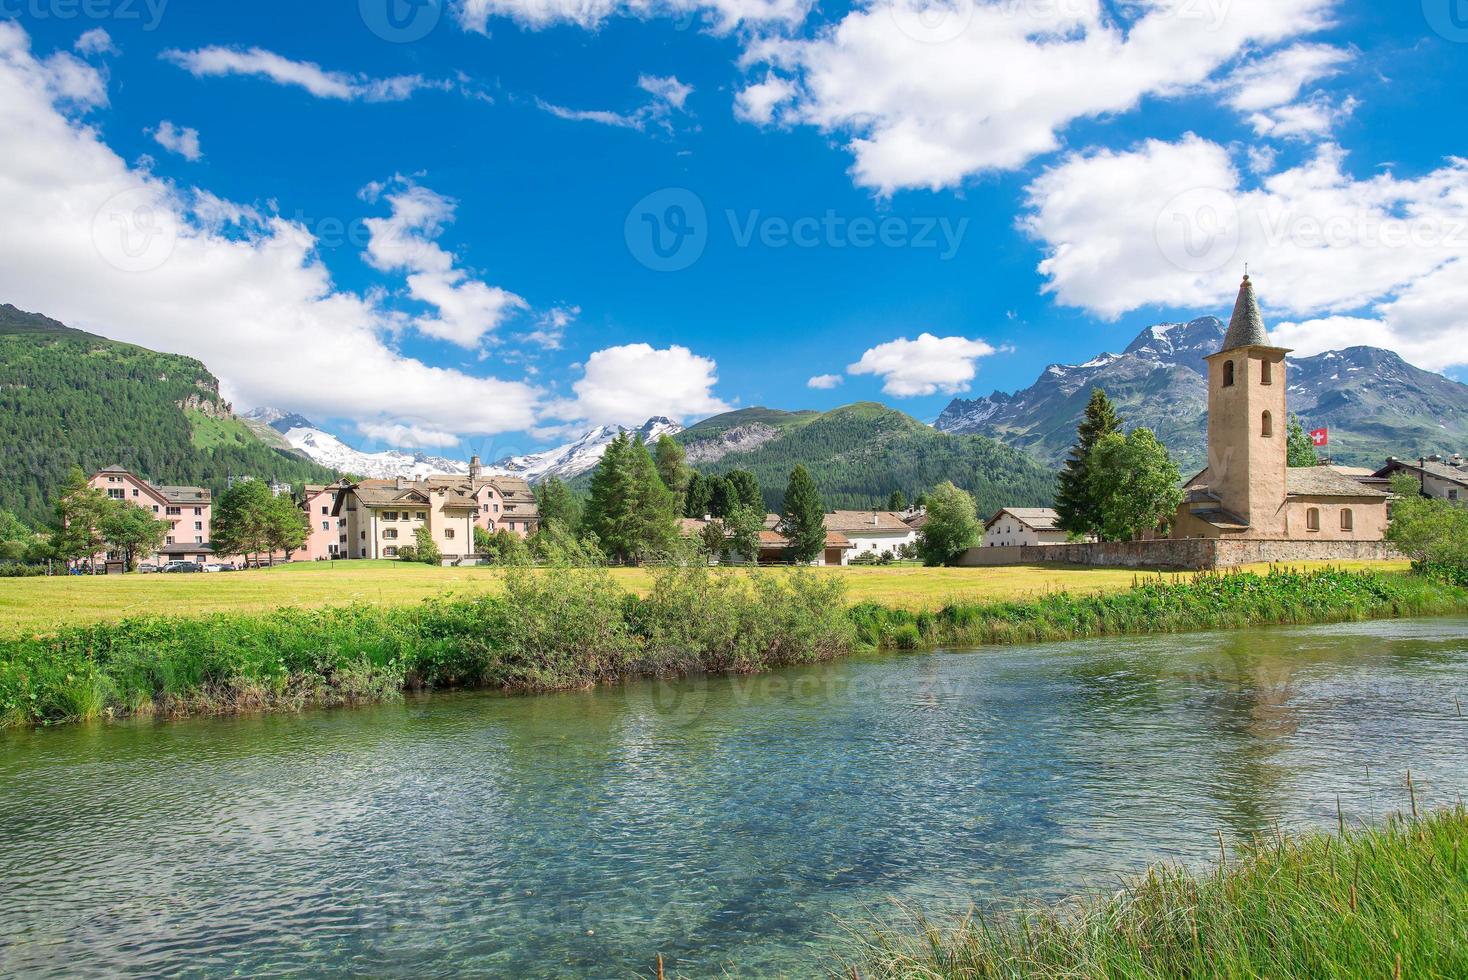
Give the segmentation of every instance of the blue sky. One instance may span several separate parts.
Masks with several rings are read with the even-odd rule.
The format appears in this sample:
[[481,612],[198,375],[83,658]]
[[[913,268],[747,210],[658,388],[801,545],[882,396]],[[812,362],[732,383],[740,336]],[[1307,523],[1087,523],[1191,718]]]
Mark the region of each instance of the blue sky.
[[[1370,342],[1453,376],[1468,359],[1468,172],[1461,101],[1468,83],[1468,8],[1457,0],[1388,5],[1330,0],[951,0],[892,0],[814,8],[798,0],[639,1],[491,0],[230,5],[179,0],[13,0],[0,6],[0,203],[14,219],[0,247],[0,298],[115,337],[203,358],[239,404],[300,410],[363,446],[398,444],[495,456],[555,442],[587,425],[669,414],[688,422],[726,406],[820,407],[876,398],[929,420],[953,397],[1026,387],[1045,365],[1120,349],[1146,324],[1226,311],[1248,260],[1278,339],[1307,353]],[[108,236],[144,231],[162,227],[163,252],[139,254]],[[387,40],[389,6],[414,39]]]

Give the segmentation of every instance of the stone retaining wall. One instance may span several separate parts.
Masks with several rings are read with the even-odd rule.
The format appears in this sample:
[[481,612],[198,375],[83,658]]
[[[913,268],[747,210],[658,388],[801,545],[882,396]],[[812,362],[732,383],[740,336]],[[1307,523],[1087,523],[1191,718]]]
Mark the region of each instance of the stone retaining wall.
[[973,548],[964,553],[956,563],[962,567],[980,567],[1053,563],[1103,567],[1208,570],[1271,562],[1398,560],[1404,558],[1392,545],[1383,541],[1256,540],[1182,539],[1168,540],[1039,546],[1006,546]]

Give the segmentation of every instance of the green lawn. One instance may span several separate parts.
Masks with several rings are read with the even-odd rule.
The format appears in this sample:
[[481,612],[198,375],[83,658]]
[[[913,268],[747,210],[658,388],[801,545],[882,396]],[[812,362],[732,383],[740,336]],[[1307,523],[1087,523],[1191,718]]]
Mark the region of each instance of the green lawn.
[[[363,602],[391,605],[405,604],[444,594],[472,595],[499,590],[501,572],[491,568],[442,568],[397,562],[360,560],[306,563],[238,573],[0,579],[0,635],[46,632],[57,627],[140,615],[256,611],[285,607],[315,607]],[[1056,592],[1088,593],[1126,589],[1144,573],[1122,570],[1045,566],[960,569],[912,567],[861,567],[817,570],[817,574],[843,577],[850,602],[872,601],[911,610],[937,609],[953,600],[974,601],[1016,599]],[[644,591],[652,579],[649,571],[620,569],[611,572],[630,589]],[[1337,567],[1405,571],[1408,563],[1338,563]],[[1168,573],[1167,578],[1187,578],[1185,573]]]

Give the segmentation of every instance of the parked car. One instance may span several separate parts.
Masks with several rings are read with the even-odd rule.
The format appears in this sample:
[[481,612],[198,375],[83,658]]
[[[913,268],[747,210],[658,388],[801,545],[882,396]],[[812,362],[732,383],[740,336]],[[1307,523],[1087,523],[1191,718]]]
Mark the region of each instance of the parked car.
[[225,569],[223,565],[216,563],[209,564],[205,564],[199,569],[203,572],[208,573],[218,573],[224,571]]
[[147,574],[156,573],[160,570],[157,565],[150,563],[142,563],[137,568],[137,572],[141,574]]
[[193,573],[202,571],[203,567],[197,563],[188,561],[170,561],[163,567],[163,572],[168,573]]

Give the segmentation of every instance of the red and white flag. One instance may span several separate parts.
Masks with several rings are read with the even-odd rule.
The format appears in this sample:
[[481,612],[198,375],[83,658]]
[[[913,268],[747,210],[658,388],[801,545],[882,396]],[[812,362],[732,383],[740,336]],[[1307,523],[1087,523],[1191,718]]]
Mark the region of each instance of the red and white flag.
[[1317,428],[1319,429],[1311,430],[1309,434],[1313,443],[1317,447],[1328,446],[1328,428]]

